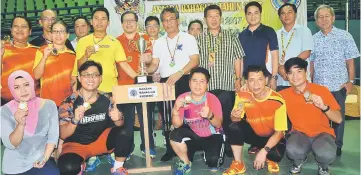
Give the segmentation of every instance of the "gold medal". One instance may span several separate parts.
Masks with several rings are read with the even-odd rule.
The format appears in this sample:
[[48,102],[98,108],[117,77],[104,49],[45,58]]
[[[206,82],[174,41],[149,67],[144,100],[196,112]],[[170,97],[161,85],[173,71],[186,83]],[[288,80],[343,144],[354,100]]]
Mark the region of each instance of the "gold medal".
[[211,52],[209,55],[209,62],[213,63],[215,60],[215,52]]
[[127,59],[128,62],[131,62],[132,60],[132,56],[128,56]]
[[85,103],[84,101],[83,106],[85,109],[86,110],[90,109],[91,108],[90,103],[86,102]]
[[58,50],[55,48],[53,48],[51,53],[53,54],[51,55],[57,56],[58,54]]
[[4,35],[4,39],[5,43],[10,43],[11,42],[11,38],[10,35],[6,35],[5,37]]

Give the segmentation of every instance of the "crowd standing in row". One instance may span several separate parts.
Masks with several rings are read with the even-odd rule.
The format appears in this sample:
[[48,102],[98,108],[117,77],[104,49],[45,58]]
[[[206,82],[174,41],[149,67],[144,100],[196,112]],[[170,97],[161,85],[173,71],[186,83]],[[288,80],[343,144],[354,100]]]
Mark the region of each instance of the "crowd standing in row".
[[[251,144],[248,153],[256,155],[253,167],[258,170],[267,166],[269,172],[276,173],[280,171],[278,164],[286,153],[292,164],[290,173],[300,173],[310,151],[314,154],[319,167],[318,174],[329,174],[329,166],[342,152],[346,95],[351,91],[355,76],[354,59],[361,56],[352,37],[348,32],[334,27],[335,13],[329,5],[320,5],[315,12],[316,25],[322,30],[313,35],[307,27],[296,24],[297,9],[295,5],[286,3],[277,10],[283,26],[277,31],[261,23],[262,6],[256,2],[249,2],[244,10],[248,27],[238,34],[221,27],[222,10],[216,5],[208,5],[204,11],[204,21],[207,27],[203,32],[203,24],[200,20],[190,21],[187,34],[179,30],[179,12],[174,8],[165,8],[159,16],[166,34],[159,37],[160,21],[156,16],[148,16],[145,21],[146,34],[137,32],[138,15],[130,10],[121,15],[121,22],[124,33],[116,38],[106,33],[109,22],[109,11],[103,7],[93,10],[90,22],[84,16],[74,19],[75,40],[69,41],[69,29],[64,22],[56,20],[56,14],[51,10],[43,10],[39,22],[43,29],[43,34],[28,43],[32,25],[26,17],[15,17],[11,24],[12,41],[2,41],[1,48],[1,103],[1,137],[4,144],[3,170],[4,174],[47,174],[76,175],[86,171],[94,171],[101,162],[97,156],[108,152],[107,159],[112,166],[111,173],[115,175],[128,174],[123,162],[130,159],[135,146],[133,125],[136,110],[140,121],[141,131],[141,151],[145,153],[142,106],[138,104],[115,104],[112,100],[112,87],[118,85],[131,85],[138,74],[141,61],[145,64],[144,71],[153,76],[153,81],[175,86],[176,100],[172,102],[148,103],[148,120],[152,121],[154,105],[158,105],[161,114],[167,151],[160,160],[167,161],[177,155],[180,159],[173,173],[179,175],[191,172],[193,156],[197,150],[203,150],[206,164],[213,171],[218,171],[224,161],[224,153],[234,159],[223,175],[231,175],[243,173],[247,170],[242,157],[243,143]],[[153,134],[153,124],[149,121],[150,154],[153,159],[156,155]],[[141,54],[137,43],[141,36],[147,41],[146,52]],[[270,71],[266,67],[266,62],[271,62]],[[54,151],[56,163],[50,156]]]

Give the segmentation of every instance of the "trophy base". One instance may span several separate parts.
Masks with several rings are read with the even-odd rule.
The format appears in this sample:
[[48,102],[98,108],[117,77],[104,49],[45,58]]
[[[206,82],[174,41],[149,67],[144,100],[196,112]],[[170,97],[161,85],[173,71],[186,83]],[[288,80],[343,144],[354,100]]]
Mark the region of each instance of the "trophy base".
[[153,83],[153,79],[152,76],[142,75],[138,76],[135,78],[135,84],[140,84]]

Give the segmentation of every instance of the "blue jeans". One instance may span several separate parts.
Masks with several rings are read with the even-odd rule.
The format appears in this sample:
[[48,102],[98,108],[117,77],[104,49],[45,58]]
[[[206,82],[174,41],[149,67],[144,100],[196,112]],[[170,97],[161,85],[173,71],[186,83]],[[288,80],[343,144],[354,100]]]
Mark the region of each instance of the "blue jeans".
[[[23,173],[17,174],[15,175],[60,175],[59,169],[58,168],[53,158],[50,158],[47,162],[43,167],[44,168],[34,168],[34,167],[27,171]],[[11,175],[9,174],[4,174],[7,175]]]
[[346,94],[346,90],[345,88],[341,89],[342,90],[332,92],[332,94],[338,103],[341,109],[342,122],[340,124],[334,123],[332,121],[332,126],[334,129],[334,133],[335,131],[336,138],[335,142],[338,148],[342,148],[343,144],[343,140],[345,123],[345,106]]

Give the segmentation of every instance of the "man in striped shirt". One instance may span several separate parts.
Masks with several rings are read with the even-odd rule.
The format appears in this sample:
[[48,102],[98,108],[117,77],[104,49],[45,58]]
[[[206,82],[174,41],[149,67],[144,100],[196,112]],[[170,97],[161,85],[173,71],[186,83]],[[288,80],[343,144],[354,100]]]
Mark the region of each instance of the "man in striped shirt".
[[[208,90],[218,97],[222,105],[223,117],[223,128],[226,135],[228,134],[228,127],[230,123],[230,115],[234,100],[234,90],[239,89],[241,85],[240,81],[242,77],[241,70],[242,59],[245,55],[242,47],[236,35],[229,30],[221,29],[221,20],[222,12],[219,6],[215,5],[210,5],[204,9],[204,15],[208,28],[196,38],[197,40],[200,52],[200,66],[209,70],[212,79],[209,83]],[[229,147],[225,150],[227,155],[233,155]]]

